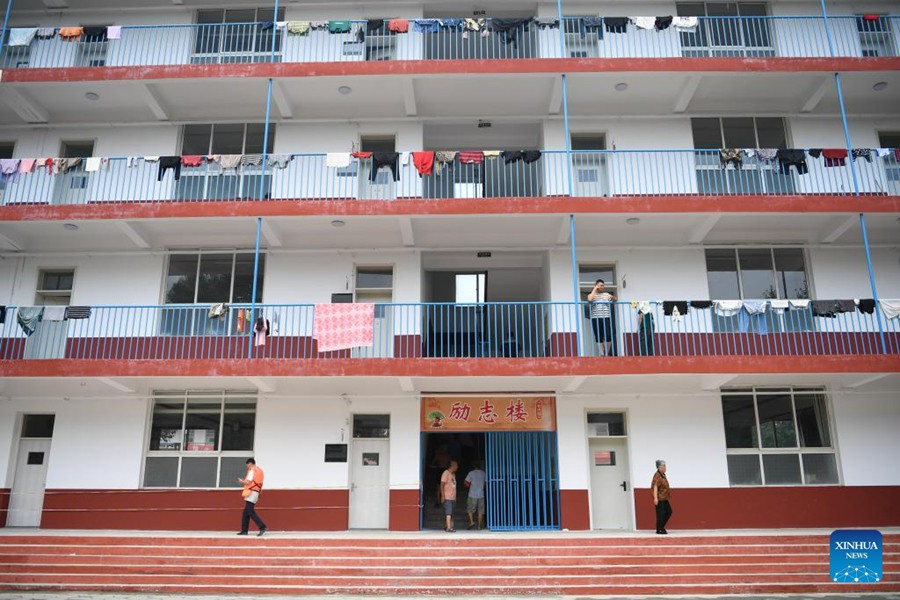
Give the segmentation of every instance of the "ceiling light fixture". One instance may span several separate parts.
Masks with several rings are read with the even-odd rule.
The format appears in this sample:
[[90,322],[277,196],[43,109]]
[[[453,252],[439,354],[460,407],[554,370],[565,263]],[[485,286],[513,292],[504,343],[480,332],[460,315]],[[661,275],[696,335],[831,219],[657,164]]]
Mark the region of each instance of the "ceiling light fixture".
[[348,86],[344,85],[339,87],[338,88],[338,92],[343,95],[347,95],[351,93],[352,92],[352,88]]
[[881,81],[882,82],[878,82],[873,85],[873,90],[876,91],[882,91],[888,87],[888,86],[887,82]]
[[79,225],[72,223],[66,223],[63,225],[65,229],[71,231],[75,231],[79,229]]
[[335,220],[331,221],[331,226],[338,228],[345,226],[345,222],[341,220]]
[[624,91],[628,89],[628,84],[624,82],[620,82],[620,83],[615,84],[614,88],[615,90],[620,92]]
[[633,217],[626,219],[626,224],[631,225],[636,225],[640,223],[640,218],[636,217]]
[[99,98],[99,94],[98,94],[94,92],[89,92],[85,93],[85,98],[88,100],[93,101],[97,101]]

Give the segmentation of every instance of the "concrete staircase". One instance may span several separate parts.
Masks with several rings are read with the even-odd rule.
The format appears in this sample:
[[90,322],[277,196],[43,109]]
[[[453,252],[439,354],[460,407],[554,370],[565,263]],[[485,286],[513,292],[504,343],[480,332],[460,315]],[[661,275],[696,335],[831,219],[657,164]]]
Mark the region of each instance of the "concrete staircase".
[[900,534],[884,535],[884,580],[873,584],[837,584],[829,581],[828,534],[791,535],[711,534],[674,533],[666,537],[640,534],[609,535],[553,534],[440,534],[364,536],[344,535],[318,537],[271,533],[264,537],[165,535],[13,535],[8,531],[0,537],[0,591],[94,591],[127,593],[222,594],[360,594],[497,595],[530,594],[585,595],[814,594],[900,593]]

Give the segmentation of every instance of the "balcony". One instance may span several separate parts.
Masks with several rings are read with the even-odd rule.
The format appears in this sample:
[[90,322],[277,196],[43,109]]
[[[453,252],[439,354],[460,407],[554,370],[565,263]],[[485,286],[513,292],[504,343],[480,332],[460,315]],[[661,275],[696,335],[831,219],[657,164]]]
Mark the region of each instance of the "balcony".
[[[241,165],[225,170],[220,162],[206,162],[196,167],[181,166],[178,180],[175,169],[162,169],[158,161],[147,161],[143,157],[103,159],[87,168],[85,160],[63,172],[40,166],[29,173],[16,173],[0,176],[0,206],[12,207],[63,206],[99,206],[144,203],[205,203],[217,201],[276,202],[290,200],[417,200],[564,197],[584,198],[709,197],[751,197],[825,196],[848,197],[856,195],[850,159],[830,167],[824,158],[805,157],[810,172],[801,175],[794,167],[783,169],[778,160],[762,160],[756,151],[744,152],[741,164],[723,163],[719,150],[612,150],[571,152],[569,160],[565,151],[545,151],[529,164],[520,159],[508,163],[502,157],[488,158],[479,163],[461,163],[458,157],[429,174],[420,175],[413,159],[399,159],[396,175],[386,167],[372,174],[372,158],[354,158],[345,166],[329,166],[326,154],[278,155],[284,168]],[[860,193],[871,198],[900,196],[900,160],[896,149],[853,160]]]
[[824,18],[813,16],[788,16],[780,17],[700,17],[695,28],[641,29],[630,22],[620,34],[593,19],[567,16],[553,26],[533,20],[510,28],[506,20],[486,18],[481,31],[439,25],[437,19],[419,20],[430,23],[423,28],[410,20],[409,33],[393,33],[386,26],[367,34],[367,21],[345,21],[351,25],[346,34],[314,29],[303,35],[292,35],[284,29],[261,23],[236,23],[209,25],[124,25],[116,40],[103,36],[66,41],[56,36],[49,39],[35,39],[26,45],[4,46],[0,55],[0,69],[39,69],[153,66],[194,66],[278,63],[358,62],[559,58],[874,58],[899,56],[900,16],[880,16],[874,19],[852,16],[828,17],[832,40],[829,45]]
[[[5,324],[0,325],[0,361],[38,359],[99,360],[268,359],[418,359],[477,358],[536,359],[597,356],[601,350],[595,339],[589,305],[566,302],[514,302],[471,304],[426,303],[369,305],[366,345],[322,352],[324,331],[317,321],[315,305],[257,305],[255,316],[268,320],[269,333],[264,345],[255,345],[254,314],[249,305],[229,305],[220,316],[211,316],[210,306],[188,305],[140,306],[96,306],[78,316],[66,319],[60,314],[31,324],[34,332],[27,336],[16,322],[15,307],[10,307]],[[715,303],[706,302],[682,312],[672,310],[671,303],[654,302],[644,303],[609,303],[610,317],[599,331],[608,344],[601,360],[615,360],[619,357],[726,357],[863,356],[900,354],[900,318],[888,318],[877,304],[870,313],[854,310],[812,303],[806,306],[785,302],[786,309],[766,305],[762,313],[751,314],[747,308],[725,311]]]

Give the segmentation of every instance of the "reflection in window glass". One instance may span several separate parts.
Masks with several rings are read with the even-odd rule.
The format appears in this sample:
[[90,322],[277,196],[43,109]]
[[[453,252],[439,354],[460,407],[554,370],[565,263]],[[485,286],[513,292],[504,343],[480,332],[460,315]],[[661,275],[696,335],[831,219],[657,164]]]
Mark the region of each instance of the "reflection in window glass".
[[717,299],[741,299],[738,278],[736,257],[734,249],[708,249],[706,253],[707,273],[710,298]]
[[726,447],[731,448],[757,448],[758,446],[755,410],[753,396],[729,395],[722,398],[724,425],[725,423]]
[[766,394],[757,396],[757,404],[759,415],[760,435],[763,448],[792,448],[797,447],[796,434],[794,424],[792,404],[790,394]]
[[772,261],[771,251],[767,249],[742,249],[738,250],[743,298],[749,299],[777,298]]

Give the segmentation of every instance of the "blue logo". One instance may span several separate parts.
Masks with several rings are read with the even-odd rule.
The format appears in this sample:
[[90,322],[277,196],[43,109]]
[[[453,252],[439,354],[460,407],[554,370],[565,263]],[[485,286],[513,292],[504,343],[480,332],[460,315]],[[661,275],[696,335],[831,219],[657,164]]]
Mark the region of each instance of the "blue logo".
[[830,536],[830,576],[833,582],[840,583],[875,583],[881,581],[883,574],[882,534],[876,530],[836,530]]

